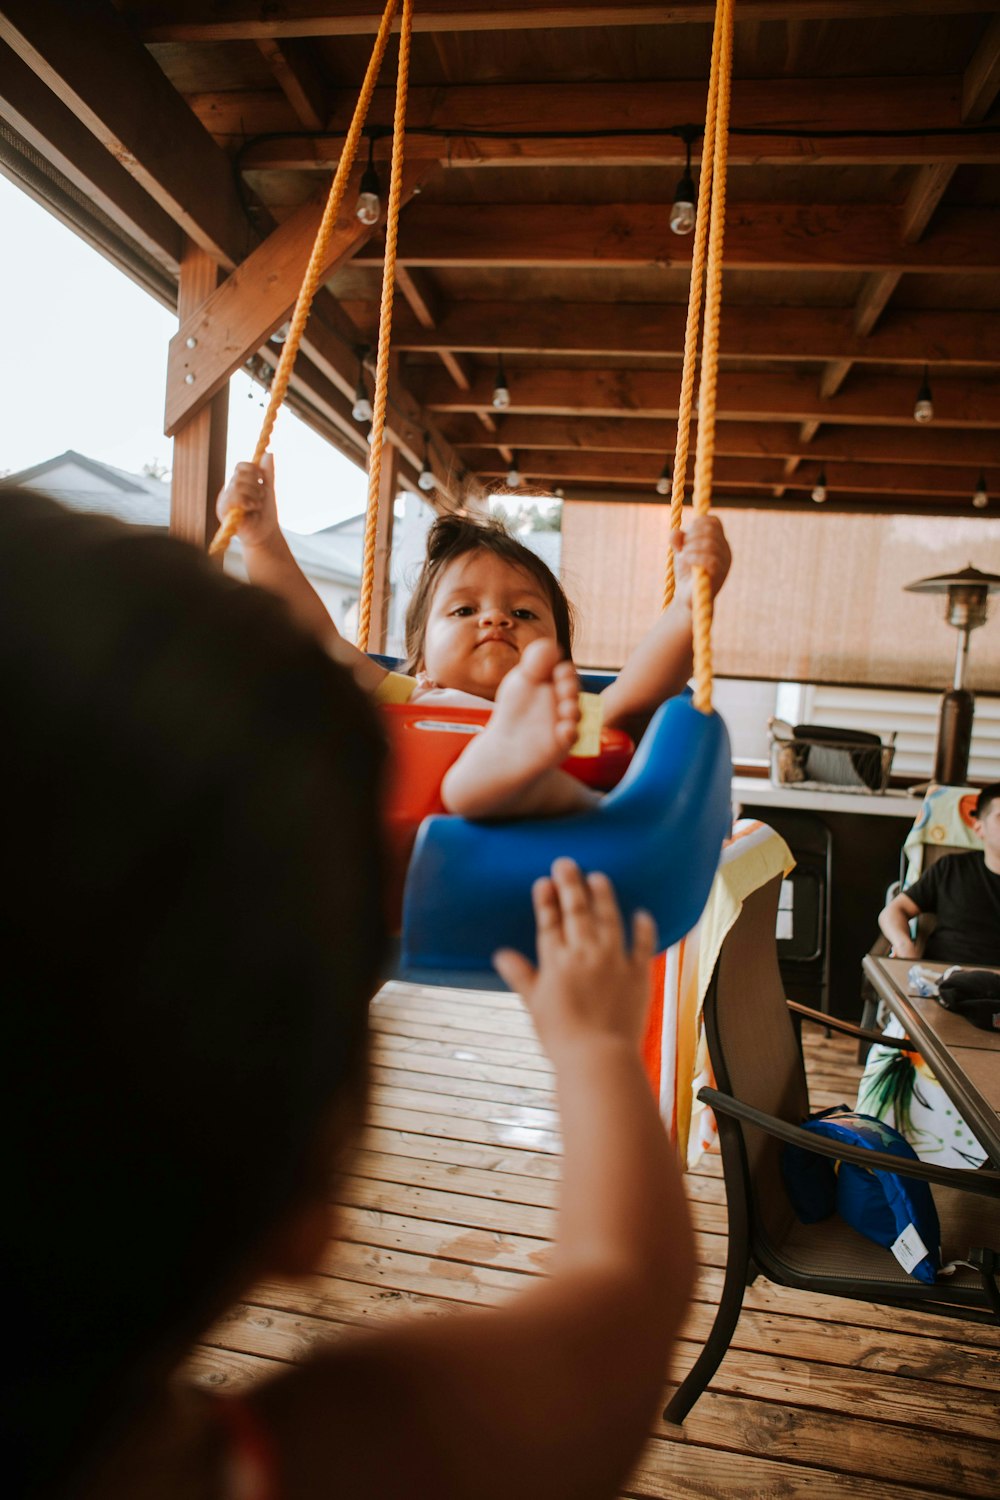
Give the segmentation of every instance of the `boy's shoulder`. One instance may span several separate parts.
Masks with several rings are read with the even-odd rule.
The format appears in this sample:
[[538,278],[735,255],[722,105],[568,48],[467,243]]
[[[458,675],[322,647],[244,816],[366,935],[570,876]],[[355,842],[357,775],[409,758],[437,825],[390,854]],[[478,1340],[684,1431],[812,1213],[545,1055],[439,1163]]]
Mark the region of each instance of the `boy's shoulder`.
[[911,889],[921,889],[937,891],[960,888],[979,878],[980,869],[984,867],[984,857],[981,850],[969,850],[950,853],[935,861],[920,877]]

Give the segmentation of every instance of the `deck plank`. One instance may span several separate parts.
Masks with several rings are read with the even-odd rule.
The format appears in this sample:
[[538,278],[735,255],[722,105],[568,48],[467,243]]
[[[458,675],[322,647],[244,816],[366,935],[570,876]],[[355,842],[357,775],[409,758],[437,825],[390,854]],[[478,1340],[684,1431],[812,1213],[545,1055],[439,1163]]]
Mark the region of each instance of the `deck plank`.
[[[187,1377],[214,1390],[237,1390],[303,1357],[318,1344],[399,1316],[443,1316],[463,1306],[495,1306],[545,1272],[558,1202],[559,1135],[550,1070],[517,997],[504,994],[430,990],[393,983],[373,1004],[372,1103],[359,1147],[337,1189],[337,1238],[329,1242],[317,1274],[302,1283],[265,1282],[211,1330],[189,1359]],[[810,1496],[810,1500],[942,1500],[976,1500],[996,1494],[1000,1452],[996,1415],[1000,1373],[1000,1328],[798,1293],[759,1280],[748,1291],[733,1343],[709,1389],[680,1429],[658,1419],[624,1494],[629,1497]],[[701,1273],[673,1360],[674,1382],[691,1365],[710,1326],[725,1264],[725,1199],[718,1157],[708,1155],[686,1179]],[[859,1072],[850,1040],[805,1028],[804,1043],[815,1108],[855,1099]]]

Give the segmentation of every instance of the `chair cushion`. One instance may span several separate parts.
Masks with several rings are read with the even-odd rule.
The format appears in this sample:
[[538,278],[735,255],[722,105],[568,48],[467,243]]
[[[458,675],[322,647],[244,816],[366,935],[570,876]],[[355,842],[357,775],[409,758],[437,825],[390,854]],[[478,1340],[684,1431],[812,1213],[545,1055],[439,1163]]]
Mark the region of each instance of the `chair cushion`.
[[[907,1272],[919,1281],[933,1283],[940,1268],[940,1225],[930,1187],[926,1182],[816,1155],[803,1148],[786,1145],[782,1153],[782,1171],[789,1197],[801,1222],[812,1223],[836,1213],[860,1234],[890,1249]],[[900,1133],[877,1118],[859,1114],[842,1105],[803,1121],[803,1128],[836,1141],[892,1154],[908,1160],[919,1160],[913,1149]]]

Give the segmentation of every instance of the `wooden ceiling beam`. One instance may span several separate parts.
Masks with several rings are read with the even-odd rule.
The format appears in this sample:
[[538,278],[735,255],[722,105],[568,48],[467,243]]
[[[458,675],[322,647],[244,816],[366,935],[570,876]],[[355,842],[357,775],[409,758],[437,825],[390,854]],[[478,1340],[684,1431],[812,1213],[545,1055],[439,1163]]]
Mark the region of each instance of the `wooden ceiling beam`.
[[251,244],[251,231],[236,188],[230,161],[187,107],[150,54],[108,0],[4,0],[0,7],[0,40],[8,46],[192,240],[228,270],[240,261]]
[[[286,403],[326,437],[343,453],[362,468],[366,467],[368,451],[364,436],[350,414],[351,402],[335,384],[303,353],[296,361],[290,381]],[[271,348],[264,348],[262,356],[272,373],[277,366],[278,352]]]
[[849,374],[852,367],[852,361],[848,359],[830,361],[826,366],[820,377],[818,388],[820,398],[824,400],[829,399],[837,394]]
[[[965,464],[946,466],[891,464],[852,464],[820,460],[826,469],[828,489],[845,492],[899,494],[929,494],[971,499],[977,475],[975,467]],[[518,450],[518,467],[523,476],[564,484],[579,480],[647,484],[654,487],[662,466],[659,454],[584,454],[578,450]],[[796,476],[785,475],[780,459],[733,458],[717,454],[714,472],[714,484],[737,484],[812,490],[816,478],[817,460],[801,468]],[[493,457],[478,464],[480,475],[501,475],[505,469]]]
[[71,183],[126,236],[135,242],[173,277],[178,277],[186,239],[177,224],[22,60],[7,47],[0,45],[0,115],[32,148]]
[[[418,473],[423,462],[423,434],[430,431],[436,456],[435,470],[439,491],[451,504],[462,504],[463,487],[461,476],[465,467],[447,440],[407,388],[397,378],[391,381],[386,417],[386,437]],[[330,310],[336,306],[330,297],[318,298],[302,343],[302,350],[314,367],[339,391],[348,405],[353,398],[356,376],[356,360],[352,350],[345,346],[330,318]],[[356,435],[361,431],[352,417],[351,430]]]
[[961,110],[963,120],[970,123],[983,121],[991,110],[1000,92],[1000,16],[995,14],[963,76]]
[[[673,82],[500,84],[487,89],[462,85],[412,88],[408,99],[407,157],[429,156],[459,167],[542,166],[560,162],[682,164],[686,147],[676,128],[704,119],[705,82],[701,80]],[[814,79],[741,80],[734,93],[729,158],[733,164],[807,164],[996,161],[1000,156],[998,137],[961,132],[962,77],[827,79],[819,90]],[[294,133],[248,145],[241,161],[245,168],[261,170],[329,170],[339,157],[354,106],[347,94],[329,116],[326,137]],[[262,117],[258,95],[188,95],[189,105],[210,129],[244,138],[276,128]],[[376,89],[368,124],[389,131],[393,122],[394,89]],[[841,138],[808,137],[808,132],[848,132]],[[912,137],[879,135],[883,130],[914,131]],[[781,129],[793,132],[786,136],[767,133]]]
[[[287,318],[294,307],[324,209],[324,202],[312,201],[301,206],[263,241],[212,295],[198,314],[184,321],[169,343],[165,429],[170,435],[181,421],[208,401],[249,355],[255,353]],[[357,184],[349,184],[338,222],[327,248],[323,274],[329,276],[356,253],[377,231],[360,223],[353,211]],[[425,166],[404,167],[403,197],[405,201],[420,182]]]
[[[431,324],[401,308],[393,330],[393,347],[404,351],[461,352],[493,358],[496,353],[546,355],[576,354],[603,357],[640,355],[682,357],[687,309],[665,304],[546,301],[471,301],[454,304]],[[842,360],[908,364],[960,364],[1000,366],[1000,313],[921,310],[897,311],[869,338],[856,335],[852,309],[730,306],[723,309],[720,354],[726,358],[809,361]]]
[[[472,126],[487,129],[481,118],[470,116],[466,133],[450,134],[443,126],[428,134],[409,132],[406,145],[408,159],[427,158],[458,168],[542,168],[561,165],[614,166],[683,166],[686,152],[678,139],[657,127],[657,135],[614,135],[609,123],[608,135],[576,139],[570,131],[583,128],[560,122],[567,135],[541,139],[512,132],[506,139],[477,136]],[[762,126],[762,134],[732,136],[727,160],[734,166],[827,166],[844,165],[897,166],[930,164],[940,157],[953,164],[995,164],[1000,156],[998,137],[960,132],[943,136],[867,136],[832,138],[767,135]],[[344,138],[340,133],[320,137],[296,130],[298,122],[284,100],[273,94],[236,91],[185,95],[192,112],[215,137],[249,142],[240,160],[243,170],[274,171],[329,171],[338,161]],[[680,111],[670,113],[670,123],[684,123]],[[252,140],[282,131],[281,138]]]
[[[930,496],[919,497],[905,496],[890,498],[877,494],[852,496],[831,494],[826,503],[817,506],[803,491],[791,492],[779,498],[768,488],[731,486],[713,489],[711,504],[714,510],[732,509],[807,512],[818,517],[834,514],[870,514],[940,516],[966,515],[982,518],[983,512],[974,510],[969,502]],[[571,503],[580,502],[665,505],[669,503],[647,487],[624,488],[602,487],[579,484],[563,497]]]
[[[556,206],[477,204],[473,213],[466,207],[424,201],[411,205],[400,226],[399,257],[405,266],[582,268],[609,269],[648,265],[685,266],[691,262],[691,238],[671,234],[663,204],[560,204]],[[951,207],[941,213],[930,234],[917,245],[905,245],[900,240],[898,210],[864,204],[800,205],[736,203],[727,211],[725,239],[727,269],[838,271],[871,269],[947,273],[1000,272],[1000,209]],[[369,263],[376,256],[362,251],[358,263]]]
[[856,305],[854,320],[854,329],[859,338],[865,338],[874,328],[889,302],[898,285],[901,275],[899,271],[889,271],[876,274],[868,278]]
[[[718,384],[719,413],[734,420],[778,420],[859,425],[913,426],[913,380],[860,372],[849,391],[825,402],[817,396],[815,379],[807,375],[721,372]],[[513,414],[565,416],[619,416],[676,418],[678,383],[675,373],[643,370],[519,369],[507,369]],[[935,428],[970,428],[1000,426],[1000,381],[942,379],[935,382]],[[456,391],[452,382],[432,371],[425,372],[419,388],[427,408],[444,412],[490,410],[493,378],[480,371],[470,392]]]
[[[161,5],[143,4],[136,17],[143,40],[159,42],[255,40],[268,37],[334,37],[374,35],[384,8],[381,0],[361,0],[332,7],[328,0],[286,0],[278,7],[255,0],[228,0],[221,15],[200,0],[173,0]],[[609,4],[604,0],[576,0],[576,4],[541,3],[537,0],[503,0],[496,4],[469,4],[464,0],[438,0],[415,7],[414,32],[449,32],[711,24],[715,14],[714,0],[673,0],[670,5],[651,3]],[[882,16],[987,13],[993,8],[994,0],[908,0],[904,7],[899,0],[740,0],[737,24],[759,21],[783,21],[869,19]]]
[[902,207],[901,220],[901,235],[905,243],[915,243],[921,238],[928,227],[954,175],[955,167],[952,163],[938,162],[921,167]]
[[[251,354],[255,354],[291,312],[312,250],[324,204],[307,203],[274,231],[192,316],[182,323],[169,346],[165,429],[169,435],[205,404]],[[320,376],[340,392],[348,411],[358,375],[354,340],[345,338],[328,294],[320,290],[300,348]],[[422,461],[422,432],[434,425],[409,392],[397,382],[386,418],[387,437],[411,463]],[[352,209],[343,209],[327,249],[324,274],[330,274],[376,231],[359,223]],[[449,475],[457,476],[438,487],[458,504],[459,474],[463,467],[442,436],[438,445]],[[404,167],[404,202],[419,183],[425,167],[420,164]],[[345,420],[338,404],[326,402],[327,413],[336,426]],[[352,441],[358,438],[358,425],[351,420],[346,430]],[[349,190],[344,201],[353,205],[355,193]]]
[[[962,124],[978,123],[986,117],[1000,90],[1000,18],[995,17],[980,42],[963,75],[960,107]],[[908,245],[919,241],[927,229],[953,178],[956,164],[939,155],[919,170],[902,207],[901,218],[901,237]],[[859,333],[870,334],[898,285],[899,275],[882,273],[870,276],[858,304],[856,326]],[[821,394],[834,395],[849,373],[850,364],[836,363],[827,367],[821,379]]]
[[[397,266],[396,283],[403,295],[418,325],[425,330],[434,329],[440,318],[440,298],[429,277],[421,272]],[[394,348],[399,348],[394,339]]]
[[[810,448],[801,441],[798,428],[793,422],[721,420],[716,428],[716,451],[725,456],[775,458],[797,464],[825,459],[857,463],[943,464],[967,463],[973,468],[1000,469],[1000,431],[923,428],[825,426]],[[565,418],[511,414],[503,419],[503,440],[520,453],[533,449],[562,449],[604,453],[648,453],[660,458],[675,451],[676,423],[665,419],[614,417]],[[450,441],[474,468],[484,462],[482,453],[495,444],[482,430],[474,413],[447,416],[442,425]]]
[[[433,330],[440,316],[440,299],[428,276],[396,264],[396,283],[403,295],[417,324],[424,330]],[[446,346],[440,346],[435,350],[445,368],[460,389],[467,390],[471,388],[473,373],[471,364]],[[400,353],[401,347],[395,339],[395,325],[393,331],[393,350]]]
[[325,129],[330,112],[330,96],[324,79],[317,64],[314,50],[299,41],[268,38],[257,41],[258,49],[266,60],[300,124],[309,130],[317,131]]

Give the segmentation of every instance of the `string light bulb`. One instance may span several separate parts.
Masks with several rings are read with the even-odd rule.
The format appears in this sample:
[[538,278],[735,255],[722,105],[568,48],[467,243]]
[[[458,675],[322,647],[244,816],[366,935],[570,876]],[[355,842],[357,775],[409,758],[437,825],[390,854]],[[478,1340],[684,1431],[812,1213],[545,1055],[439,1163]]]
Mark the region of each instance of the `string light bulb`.
[[972,497],[972,503],[975,508],[979,509],[983,509],[987,507],[989,503],[989,498],[984,471],[981,470],[977,479],[975,490]]
[[655,484],[655,490],[658,495],[663,496],[670,494],[672,486],[672,474],[669,459],[664,464],[661,472]]
[[352,413],[353,419],[357,421],[370,421],[373,415],[373,408],[367,392],[364,376],[364,355],[366,351],[358,351],[358,373]]
[[501,356],[498,353],[496,374],[492,396],[492,405],[495,410],[505,410],[509,408],[511,399]]
[[696,222],[696,191],[691,171],[691,152],[693,133],[688,128],[684,133],[686,149],[686,167],[676,189],[669,222],[671,231],[679,236],[685,236],[693,232]]
[[426,493],[432,491],[436,486],[435,478],[429,463],[428,451],[429,443],[428,433],[424,432],[424,448],[422,464],[417,483],[420,490]]
[[927,366],[925,364],[922,382],[918,390],[913,413],[914,419],[920,423],[928,423],[934,418],[934,408]]
[[355,212],[359,221],[367,227],[377,224],[381,210],[381,184],[374,162],[374,136],[368,136],[368,162],[361,178]]
[[518,488],[521,483],[521,475],[518,466],[516,454],[513,454],[511,460],[507,475],[507,485],[511,488]]
[[824,503],[828,497],[827,480],[825,471],[825,467],[821,467],[817,476],[816,483],[812,490],[811,495],[812,500],[818,504]]

